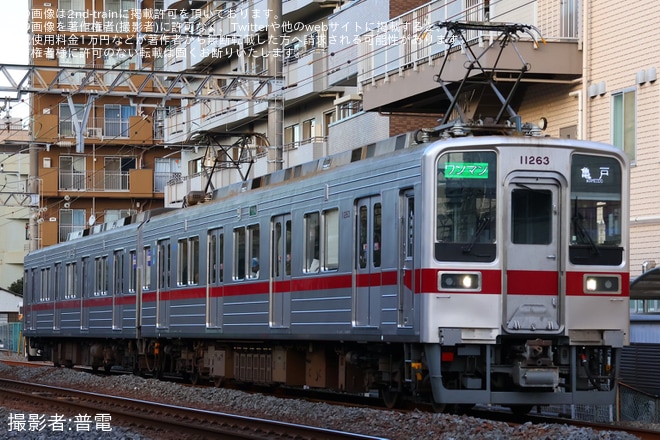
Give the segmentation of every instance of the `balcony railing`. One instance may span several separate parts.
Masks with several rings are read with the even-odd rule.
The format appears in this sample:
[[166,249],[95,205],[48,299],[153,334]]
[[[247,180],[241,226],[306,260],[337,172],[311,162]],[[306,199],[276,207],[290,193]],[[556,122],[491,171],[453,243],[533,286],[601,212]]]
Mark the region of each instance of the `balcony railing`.
[[[423,5],[383,24],[377,29],[361,35],[358,47],[358,80],[362,85],[373,81],[378,77],[393,75],[423,63],[431,62],[445,52],[449,46],[445,29],[439,28],[429,29],[430,25],[437,22],[454,21],[471,21],[490,20],[494,22],[513,22],[536,26],[546,41],[577,41],[580,36],[580,0],[565,0],[559,8],[553,5],[519,7],[518,2],[511,0],[502,0],[495,4],[491,2],[487,18],[483,7],[485,2],[475,0],[468,2],[468,7],[461,10],[461,2],[446,3],[442,0],[438,0]],[[498,35],[491,35],[489,31],[469,31],[468,39],[482,45],[486,45]],[[528,37],[520,34],[521,41]],[[332,61],[329,68],[333,68]]]
[[59,175],[59,190],[84,191],[129,191],[129,171],[110,171],[106,170],[88,171],[70,171],[60,170]]

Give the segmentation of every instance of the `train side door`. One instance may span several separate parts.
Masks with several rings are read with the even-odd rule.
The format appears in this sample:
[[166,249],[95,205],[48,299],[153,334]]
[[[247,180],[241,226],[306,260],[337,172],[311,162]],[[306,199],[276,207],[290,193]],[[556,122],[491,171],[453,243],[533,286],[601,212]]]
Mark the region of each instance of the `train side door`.
[[156,298],[156,327],[161,329],[169,327],[169,313],[168,302],[170,286],[171,266],[171,247],[169,239],[158,241],[157,250],[157,275]]
[[355,261],[356,267],[354,285],[354,326],[378,327],[380,315],[380,307],[379,297],[381,288],[381,240],[382,208],[380,195],[357,200],[356,235],[356,254]]
[[402,195],[401,199],[400,216],[401,222],[399,230],[399,264],[398,287],[398,327],[409,327],[413,326],[414,308],[415,272],[414,255],[415,231],[414,197],[412,191],[408,191]]
[[506,274],[505,318],[504,329],[509,332],[544,332],[557,333],[560,328],[560,305],[562,278],[560,267],[560,210],[559,206],[560,186],[558,181],[548,178],[536,178],[532,179],[514,178],[508,183],[508,216],[506,252]]
[[270,326],[273,328],[289,328],[291,319],[291,216],[289,214],[272,217],[271,225],[271,255],[270,257],[272,266],[271,271],[270,294]]
[[207,261],[206,306],[206,328],[218,329],[222,327],[223,305],[223,296],[222,287],[224,280],[224,232],[222,228],[219,228],[208,231],[208,241],[207,250],[208,254]]

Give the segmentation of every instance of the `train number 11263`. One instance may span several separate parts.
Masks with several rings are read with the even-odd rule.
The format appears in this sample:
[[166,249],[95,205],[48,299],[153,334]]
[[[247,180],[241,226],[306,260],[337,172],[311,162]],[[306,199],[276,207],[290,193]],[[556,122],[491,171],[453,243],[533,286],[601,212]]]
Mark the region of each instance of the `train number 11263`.
[[546,156],[520,155],[520,165],[550,165],[550,157]]

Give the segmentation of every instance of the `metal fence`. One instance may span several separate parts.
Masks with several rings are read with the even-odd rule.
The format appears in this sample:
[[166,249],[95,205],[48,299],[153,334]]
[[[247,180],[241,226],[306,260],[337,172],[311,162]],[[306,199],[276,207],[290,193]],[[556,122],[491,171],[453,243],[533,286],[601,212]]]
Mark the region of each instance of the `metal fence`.
[[0,349],[13,352],[20,353],[23,351],[23,347],[21,343],[22,337],[22,322],[15,322],[13,323],[6,323],[0,324],[0,338],[1,344]]
[[619,385],[620,412],[619,421],[635,421],[655,424],[660,423],[660,396],[642,391],[621,383]]

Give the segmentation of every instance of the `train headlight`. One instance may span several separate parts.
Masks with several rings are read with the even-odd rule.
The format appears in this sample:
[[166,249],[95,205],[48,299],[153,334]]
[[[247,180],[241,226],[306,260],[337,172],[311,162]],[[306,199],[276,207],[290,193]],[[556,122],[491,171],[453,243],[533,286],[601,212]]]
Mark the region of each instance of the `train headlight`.
[[451,272],[438,272],[438,290],[442,291],[445,290],[479,291],[481,290],[481,274],[478,272],[467,273]]
[[585,274],[584,277],[584,292],[588,294],[591,293],[603,293],[608,294],[617,293],[621,293],[621,279],[620,275]]

